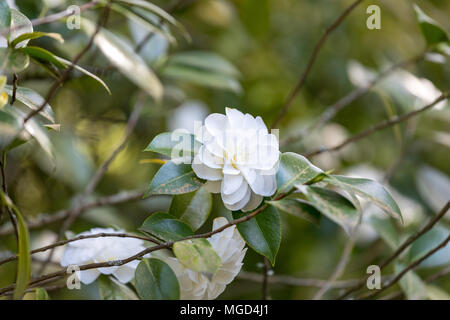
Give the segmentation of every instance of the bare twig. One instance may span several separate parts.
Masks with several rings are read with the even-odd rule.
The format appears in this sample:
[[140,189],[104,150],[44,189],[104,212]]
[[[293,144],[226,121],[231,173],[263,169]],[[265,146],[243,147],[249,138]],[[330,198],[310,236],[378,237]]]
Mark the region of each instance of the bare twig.
[[[420,230],[408,238],[396,251],[379,265],[381,271],[386,267],[396,258],[408,247],[415,241],[423,235],[432,229],[437,222],[443,217],[450,208],[450,201],[448,201],[441,211],[434,217]],[[355,286],[344,293],[337,299],[344,299],[352,293],[358,290],[363,287],[367,280],[369,275],[363,279]]]
[[406,267],[398,274],[391,280],[386,284],[382,286],[382,288],[378,290],[363,296],[362,298],[365,299],[372,298],[383,292],[387,289],[389,288],[399,281],[400,281],[403,276],[408,272],[413,270],[425,260],[439,250],[443,248],[449,243],[450,239],[450,235],[448,235],[447,238],[434,248],[430,250],[421,258],[413,262]]
[[343,12],[331,26],[326,29],[324,33],[315,46],[311,56],[304,71],[303,72],[297,84],[293,90],[288,97],[276,119],[272,124],[272,128],[275,128],[288,111],[294,99],[298,94],[301,90],[310,72],[323,45],[330,34],[342,23],[352,10],[360,4],[363,0],[357,0]]
[[11,107],[15,102],[16,100],[16,96],[18,85],[18,74],[16,73],[14,73],[13,78],[13,90],[11,99],[10,103]]
[[448,99],[449,95],[448,93],[444,93],[430,104],[427,105],[421,108],[402,115],[393,118],[389,120],[384,121],[376,125],[369,129],[362,132],[351,137],[339,144],[335,146],[327,148],[320,148],[309,152],[304,155],[307,157],[312,157],[322,153],[327,152],[337,151],[350,144],[366,137],[374,133],[395,125],[407,120],[431,108],[437,104],[441,101]]
[[[43,215],[38,219],[34,221],[29,221],[27,224],[29,230],[37,229],[55,223],[65,220],[69,215],[70,217],[72,211],[77,210],[81,213],[94,208],[111,205],[114,205],[128,202],[142,199],[144,192],[140,190],[135,190],[131,191],[123,191],[112,195],[100,197],[92,201],[80,204],[80,205],[74,208],[67,209],[61,210],[50,215]],[[8,227],[0,230],[0,236],[5,236],[13,233],[14,231],[12,227]]]
[[423,52],[422,54],[406,60],[398,62],[379,74],[365,86],[359,87],[355,89],[332,105],[328,106],[322,114],[311,126],[280,141],[280,145],[284,146],[304,137],[306,133],[311,134],[315,130],[319,129],[332,119],[336,114],[367,93],[376,85],[399,69],[404,68],[421,60],[425,55]]
[[33,110],[25,117],[23,122],[24,124],[37,114],[41,112],[50,101],[56,93],[58,89],[65,80],[69,77],[75,66],[81,59],[89,50],[92,46],[94,42],[95,38],[103,26],[105,25],[109,15],[110,9],[110,4],[111,0],[108,3],[105,7],[102,14],[99,18],[97,22],[96,28],[94,32],[91,36],[88,43],[77,55],[71,62],[68,67],[62,75],[54,82],[52,86],[49,90],[43,103],[37,108]]
[[[34,254],[46,251],[50,249],[65,245],[71,242],[87,239],[97,238],[104,237],[112,237],[129,238],[133,238],[151,242],[159,245],[159,242],[152,238],[135,235],[131,234],[121,233],[97,233],[99,234],[83,235],[79,236],[69,239],[55,242],[55,243],[39,248],[32,250],[29,254]],[[0,260],[0,265],[8,262],[17,260],[19,256],[11,256],[11,257]]]

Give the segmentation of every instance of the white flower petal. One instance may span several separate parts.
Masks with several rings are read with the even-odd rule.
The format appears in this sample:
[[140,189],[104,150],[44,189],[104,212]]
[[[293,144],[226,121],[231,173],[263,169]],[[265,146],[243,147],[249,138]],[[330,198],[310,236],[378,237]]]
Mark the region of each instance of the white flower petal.
[[244,182],[240,185],[236,191],[230,194],[226,194],[222,192],[221,195],[222,199],[225,204],[232,205],[237,203],[244,199],[246,195],[249,188],[248,184]]
[[130,282],[134,277],[136,268],[128,265],[122,265],[124,266],[120,266],[113,274],[120,282],[124,284]]
[[214,113],[210,115],[205,119],[205,126],[209,133],[214,136],[219,135],[228,128],[228,120],[226,116],[222,114]]
[[207,166],[214,169],[219,169],[223,167],[223,158],[217,156],[208,150],[205,146],[206,145],[202,145],[199,149],[197,154],[200,161],[201,162]]
[[242,209],[248,202],[250,200],[251,194],[251,188],[247,188],[247,191],[245,195],[242,200],[234,204],[227,204],[224,200],[224,206],[228,209],[233,211],[237,211]]
[[220,169],[214,169],[207,166],[198,161],[198,160],[196,162],[196,158],[198,159],[198,154],[194,159],[194,161],[192,165],[192,168],[195,174],[200,178],[208,180],[217,181],[222,179],[222,173]]
[[244,180],[242,175],[234,175],[224,174],[224,177],[222,181],[222,190],[221,190],[223,194],[228,195],[233,193],[238,190],[239,186],[240,187]]
[[79,271],[80,280],[83,284],[87,285],[92,283],[97,279],[100,274],[100,272],[96,269],[87,269],[89,270],[85,270]]
[[252,211],[256,209],[261,203],[263,199],[263,196],[256,194],[252,192],[252,194],[249,201],[241,210],[244,212]]
[[243,128],[244,118],[244,114],[238,110],[233,108],[226,108],[226,116],[231,127],[234,128],[241,129]]
[[264,134],[268,134],[268,130],[264,122],[260,116],[257,116],[256,119],[258,130]]

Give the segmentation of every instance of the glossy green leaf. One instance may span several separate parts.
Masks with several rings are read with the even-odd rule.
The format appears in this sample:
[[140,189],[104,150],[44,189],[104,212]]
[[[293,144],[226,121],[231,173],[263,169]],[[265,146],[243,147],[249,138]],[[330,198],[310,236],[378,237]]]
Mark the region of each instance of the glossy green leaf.
[[294,198],[287,198],[276,201],[265,201],[269,204],[284,212],[308,221],[318,225],[320,221],[321,213],[312,205],[306,201],[300,199]]
[[194,235],[192,229],[184,222],[169,214],[161,212],[156,212],[158,213],[153,213],[150,217],[145,220],[139,230],[146,232],[159,238],[166,241],[175,241],[180,240],[188,236]]
[[450,300],[450,294],[441,288],[438,287],[434,285],[427,285],[426,288],[427,295],[430,300],[446,300],[446,301]]
[[[250,220],[237,225],[237,229],[247,244],[254,250],[265,257],[274,265],[275,263],[276,257],[281,241],[281,227],[280,218],[277,209],[272,206],[267,206],[263,211]],[[237,219],[245,216],[249,213],[239,212],[232,212],[233,218]]]
[[[408,300],[423,300],[427,298],[426,285],[416,273],[412,271],[408,271],[399,281],[399,284],[401,288]],[[395,271],[398,275],[401,271],[406,267],[398,262],[395,266]]]
[[[140,56],[136,54],[130,44],[129,44],[106,29],[102,28],[96,36],[94,41],[109,61],[123,73],[127,77],[138,86],[152,96],[157,101],[161,100],[163,93],[163,86],[157,77]],[[94,23],[84,18],[82,20],[82,28],[90,37],[95,31],[96,27]]]
[[211,245],[206,239],[201,238],[199,239],[190,239],[176,242],[173,246],[173,251],[178,260],[186,267],[192,270],[202,273],[211,279],[214,275],[221,265],[221,259]]
[[[423,235],[414,242],[411,246],[409,252],[409,259],[411,262],[420,259],[430,251],[436,247],[446,239],[450,234],[450,230],[444,226],[438,225]],[[421,263],[420,267],[431,267],[442,266],[450,263],[450,242],[447,245],[436,252]]]
[[8,28],[10,27],[11,21],[11,14],[10,9],[8,5],[7,1],[0,1],[0,31],[3,29]]
[[128,5],[133,8],[139,7],[155,15],[178,29],[188,41],[190,37],[186,30],[175,18],[165,11],[151,2],[140,0],[118,0],[120,3]]
[[[32,110],[35,110],[41,107],[41,105],[45,102],[44,98],[33,90],[28,88],[18,86],[16,92],[16,99]],[[46,104],[44,108],[39,114],[41,115],[53,123],[55,123],[54,114],[52,109],[50,105]],[[11,97],[13,93],[13,87],[7,84],[4,89],[6,93]]]
[[395,226],[389,218],[383,218],[372,215],[368,218],[368,222],[377,232],[380,236],[389,246],[393,250],[397,249],[400,244],[399,233],[396,229]]
[[37,32],[33,32],[31,33],[26,33],[22,34],[13,40],[10,45],[14,48],[18,44],[23,41],[35,39],[43,37],[49,37],[54,39],[60,42],[60,43],[64,43],[64,40],[60,34],[56,33]]
[[196,142],[194,135],[186,133],[170,132],[166,132],[157,135],[143,151],[150,151],[162,154],[170,157],[176,158],[193,157],[194,153],[198,150],[201,145],[197,140]]
[[449,40],[448,36],[439,24],[427,15],[416,5],[414,5],[415,13],[416,11],[416,16],[420,26],[422,32],[428,45],[431,46],[444,42],[448,42]]
[[172,43],[176,43],[175,39],[170,33],[162,28],[158,24],[151,21],[131,8],[125,7],[121,5],[116,4],[112,4],[111,9],[123,15],[128,19],[133,21],[137,24],[143,28],[147,29],[147,32],[150,32],[164,36],[168,41]]
[[192,192],[196,190],[202,186],[202,182],[198,179],[192,169],[191,165],[183,164],[176,164],[170,161],[163,165],[155,175],[145,196],[165,194],[168,195],[182,194]]
[[308,201],[312,204],[321,212],[333,221],[342,226],[347,233],[350,233],[351,229],[357,224],[359,217],[358,211],[350,201],[338,193],[327,189],[311,186],[305,186],[303,191]]
[[109,88],[105,82],[99,77],[83,68],[80,66],[75,64],[75,65],[70,61],[57,56],[54,56],[56,60],[57,60],[63,64],[64,64],[65,67],[72,66],[73,66],[73,68],[90,77],[98,82],[105,88],[107,92],[111,95],[111,92]]
[[29,55],[32,58],[39,61],[44,62],[52,63],[54,65],[59,68],[64,68],[65,66],[64,64],[57,60],[54,54],[42,48],[33,46],[27,46],[27,47],[19,49],[17,49]]
[[205,188],[201,188],[196,191],[190,193],[179,195],[175,195],[172,200],[171,204],[169,208],[169,213],[174,216],[186,222],[194,231],[200,228],[206,221],[212,209],[212,196]]
[[178,280],[174,272],[166,263],[161,260],[153,258],[148,259],[143,259],[139,264],[135,272],[135,276],[136,288],[139,295],[143,300],[178,300],[180,296],[180,290]]
[[109,277],[105,275],[101,275],[97,280],[100,298],[103,300],[140,300],[137,296],[129,287],[115,279],[114,277]]
[[[29,33],[33,33],[33,26],[30,20],[23,14],[17,10],[15,9],[11,9],[11,29],[10,33],[9,40],[12,41],[20,36],[20,35]],[[21,47],[21,48],[26,46],[29,40],[24,40],[23,42],[17,43],[15,47]]]
[[302,156],[291,152],[286,152],[281,155],[280,160],[279,168],[276,176],[277,180],[278,190],[278,194],[288,192],[296,185],[304,184],[312,180],[322,173],[324,172],[312,164],[309,160]]
[[18,73],[22,71],[28,67],[30,59],[27,54],[19,50],[8,48],[0,48],[0,73],[4,73],[9,74],[14,73]]
[[20,299],[22,298],[27,287],[31,276],[31,268],[30,239],[28,229],[24,219],[19,209],[15,206],[11,200],[4,192],[0,190],[0,198],[2,205],[7,207],[12,210],[16,218],[17,222],[18,244],[18,251],[17,256],[18,256],[16,284],[13,295],[14,299]]
[[11,114],[0,109],[0,150],[2,150],[8,146],[14,139],[21,130],[20,125],[18,118]]
[[372,202],[393,217],[402,219],[401,212],[396,202],[385,188],[379,183],[370,179],[346,177],[337,175],[333,175],[323,180],[339,188],[343,188],[350,193],[354,193],[359,196],[367,199]]

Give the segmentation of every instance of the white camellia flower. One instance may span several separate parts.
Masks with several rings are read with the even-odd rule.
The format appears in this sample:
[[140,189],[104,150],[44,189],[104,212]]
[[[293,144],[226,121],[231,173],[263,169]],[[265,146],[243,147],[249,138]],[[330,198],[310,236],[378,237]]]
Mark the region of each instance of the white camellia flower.
[[[241,269],[243,259],[247,250],[244,241],[234,226],[226,229],[214,235],[207,239],[210,243],[221,259],[222,264],[220,268],[210,280],[204,275],[200,273],[187,268],[183,265],[174,257],[167,258],[166,261],[176,274],[180,285],[180,298],[183,300],[211,300],[217,298],[225,289],[228,284],[232,282]],[[226,224],[227,220],[222,217],[214,219],[213,226],[213,230],[217,229]]]
[[[133,238],[107,237],[100,237],[98,238],[92,238],[71,242],[67,246],[61,260],[61,265],[65,267],[72,265],[80,266],[85,264],[96,263],[125,259],[138,253],[145,249],[142,240]],[[112,274],[122,283],[126,283],[132,280],[139,261],[135,260],[121,266],[107,267],[95,269],[83,270],[79,272],[80,281],[86,285],[95,281],[100,274]],[[120,230],[117,231],[111,228],[94,228],[78,235],[89,235],[103,233],[124,233]]]
[[280,156],[278,138],[273,134],[269,134],[268,130],[260,116],[255,118],[249,114],[244,114],[236,109],[226,108],[226,115],[215,113],[208,116],[205,120],[203,125],[196,129],[196,138],[202,145],[194,159],[192,167],[196,175],[200,178],[207,180],[206,187],[209,192],[220,193],[225,206],[230,210],[237,211],[237,210],[248,211],[254,210],[262,201],[264,196],[270,196],[274,194],[277,188],[275,175],[277,171]]

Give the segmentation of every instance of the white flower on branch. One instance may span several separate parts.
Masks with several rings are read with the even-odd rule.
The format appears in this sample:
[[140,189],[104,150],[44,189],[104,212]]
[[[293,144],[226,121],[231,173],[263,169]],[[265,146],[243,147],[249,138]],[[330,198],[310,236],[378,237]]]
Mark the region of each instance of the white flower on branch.
[[[133,238],[109,237],[99,237],[97,238],[90,238],[72,242],[67,245],[61,260],[61,265],[65,267],[72,265],[80,266],[85,264],[106,262],[125,259],[138,253],[145,249],[142,240]],[[130,281],[134,278],[134,274],[139,261],[135,260],[121,266],[106,267],[95,269],[82,270],[79,274],[81,282],[87,285],[95,281],[100,274],[113,275],[122,283],[126,283]],[[110,228],[94,228],[89,231],[84,232],[76,236],[89,235],[103,233],[123,233],[123,231]]]
[[278,138],[273,134],[269,133],[266,126],[260,116],[255,118],[249,114],[244,114],[236,109],[226,108],[226,115],[214,113],[206,118],[203,126],[196,128],[196,139],[202,143],[192,165],[193,170],[198,177],[207,180],[206,187],[208,191],[215,193],[221,193],[222,200],[227,208],[234,211],[240,210],[245,211],[251,211],[258,207],[264,196],[270,196],[274,194],[277,186],[275,176],[278,166],[280,156]]
[[[187,268],[183,265],[174,257],[167,258],[166,261],[176,274],[180,285],[180,298],[183,300],[211,300],[217,298],[225,289],[228,284],[231,283],[240,271],[243,264],[242,262],[247,250],[244,241],[234,225],[214,235],[207,239],[210,243],[221,259],[222,265],[210,280],[203,274]],[[227,220],[222,217],[215,219],[213,223],[213,230],[227,224]]]

